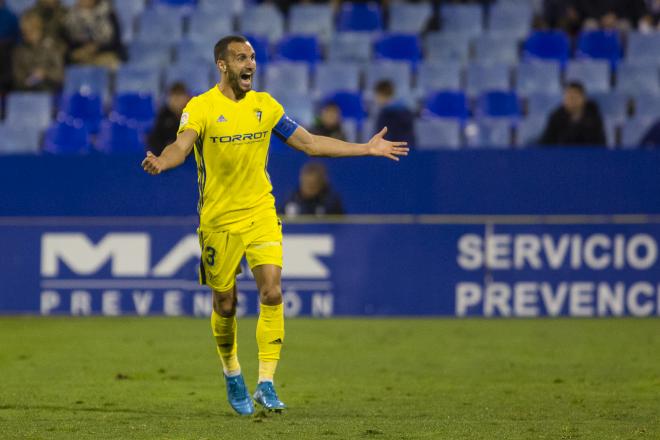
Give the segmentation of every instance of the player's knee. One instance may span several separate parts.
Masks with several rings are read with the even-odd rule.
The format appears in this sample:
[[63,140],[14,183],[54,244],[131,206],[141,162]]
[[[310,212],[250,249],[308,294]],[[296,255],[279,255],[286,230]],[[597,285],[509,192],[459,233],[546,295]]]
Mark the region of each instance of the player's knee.
[[214,311],[218,314],[223,317],[230,317],[234,316],[236,312],[237,300],[235,295],[214,292],[213,297],[213,305]]
[[271,285],[267,285],[260,288],[260,300],[262,304],[269,305],[277,305],[282,303],[282,296],[281,287],[276,284]]

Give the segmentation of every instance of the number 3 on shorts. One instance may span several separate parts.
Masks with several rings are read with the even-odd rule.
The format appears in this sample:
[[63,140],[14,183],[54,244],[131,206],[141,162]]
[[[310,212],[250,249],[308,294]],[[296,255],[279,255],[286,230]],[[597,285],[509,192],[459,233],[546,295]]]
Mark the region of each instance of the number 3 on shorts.
[[206,253],[207,253],[206,257],[206,261],[207,265],[212,266],[215,264],[215,258],[216,250],[212,247],[207,245],[206,249]]

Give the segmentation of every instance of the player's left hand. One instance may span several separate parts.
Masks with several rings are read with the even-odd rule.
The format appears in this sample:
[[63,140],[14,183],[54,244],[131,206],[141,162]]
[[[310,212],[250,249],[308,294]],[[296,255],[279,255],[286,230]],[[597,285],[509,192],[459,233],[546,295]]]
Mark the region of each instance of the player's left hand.
[[409,151],[407,146],[407,142],[393,142],[384,139],[384,136],[387,132],[387,127],[384,127],[381,131],[372,137],[367,144],[369,155],[376,156],[382,156],[395,161],[399,161],[399,156],[407,156]]

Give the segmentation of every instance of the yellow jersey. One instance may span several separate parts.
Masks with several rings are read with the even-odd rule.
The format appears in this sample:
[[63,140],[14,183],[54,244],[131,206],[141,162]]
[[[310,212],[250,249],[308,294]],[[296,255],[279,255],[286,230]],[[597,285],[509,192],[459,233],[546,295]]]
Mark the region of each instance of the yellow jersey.
[[191,99],[183,111],[178,133],[188,129],[194,130],[198,136],[194,149],[198,172],[200,230],[218,231],[268,209],[274,209],[275,200],[272,194],[272,186],[266,170],[271,133],[274,131],[286,141],[298,125],[285,116],[283,107],[266,92],[249,91],[241,101],[235,102],[223,95],[217,86]]

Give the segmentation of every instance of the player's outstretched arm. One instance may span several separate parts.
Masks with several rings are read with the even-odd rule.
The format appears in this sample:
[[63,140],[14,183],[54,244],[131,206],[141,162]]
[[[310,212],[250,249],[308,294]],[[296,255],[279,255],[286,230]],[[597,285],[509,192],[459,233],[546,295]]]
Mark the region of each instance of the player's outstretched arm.
[[380,132],[376,134],[366,143],[359,144],[346,142],[332,138],[312,134],[302,127],[298,126],[294,132],[287,141],[287,144],[312,156],[338,157],[355,156],[380,156],[388,158],[395,161],[399,161],[399,156],[407,156],[409,151],[406,142],[394,142],[386,140],[382,137],[387,133],[387,127],[384,127]]
[[164,171],[174,168],[182,164],[187,156],[191,151],[198,136],[194,130],[188,129],[179,134],[174,142],[166,147],[159,157],[148,151],[146,157],[142,162],[142,166],[145,171],[150,174],[155,175],[159,174]]

